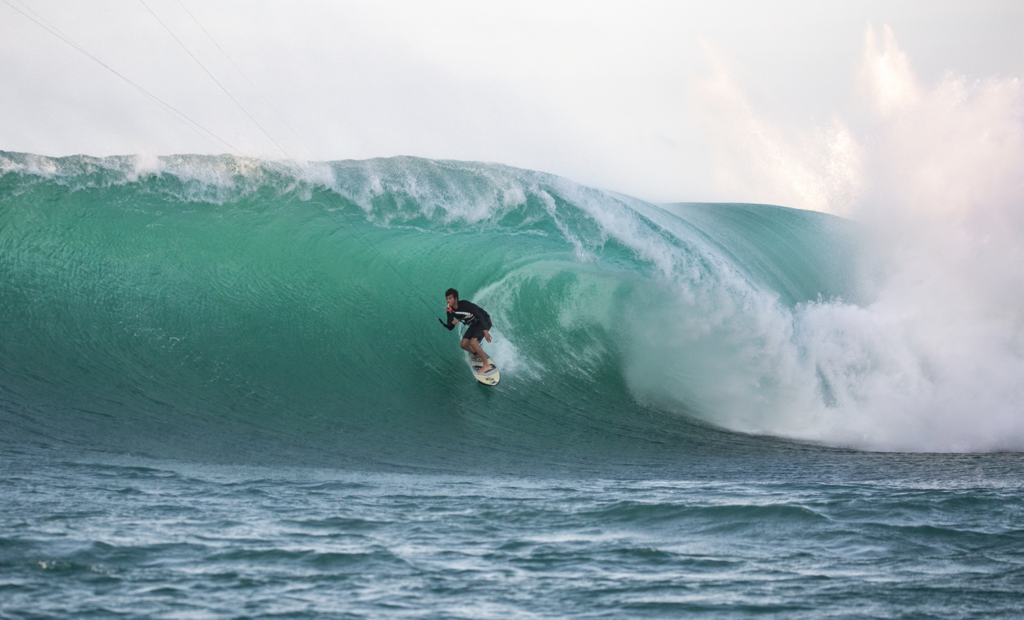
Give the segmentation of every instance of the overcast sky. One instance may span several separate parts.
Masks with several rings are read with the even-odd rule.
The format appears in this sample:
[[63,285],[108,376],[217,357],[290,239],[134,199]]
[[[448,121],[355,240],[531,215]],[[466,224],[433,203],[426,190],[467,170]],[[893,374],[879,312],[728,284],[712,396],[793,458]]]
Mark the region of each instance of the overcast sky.
[[[92,155],[236,152],[266,157],[325,160],[401,155],[496,162],[559,174],[585,184],[660,202],[735,199],[713,174],[711,156],[719,136],[709,128],[706,86],[725,75],[757,112],[785,130],[804,133],[837,117],[857,118],[856,88],[869,25],[879,32],[889,26],[921,84],[935,84],[950,72],[970,78],[1024,78],[1024,1],[984,1],[578,2],[407,2],[120,0],[87,2],[59,0],[0,0],[0,150],[56,155],[83,153]],[[212,133],[215,139],[187,126],[111,71],[116,71]],[[26,17],[46,23],[111,68],[107,69]]]

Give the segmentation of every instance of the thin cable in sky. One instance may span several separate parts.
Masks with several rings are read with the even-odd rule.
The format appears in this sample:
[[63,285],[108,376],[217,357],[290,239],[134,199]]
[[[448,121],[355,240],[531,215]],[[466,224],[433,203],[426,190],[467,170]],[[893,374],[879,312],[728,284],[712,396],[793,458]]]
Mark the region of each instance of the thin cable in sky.
[[285,156],[294,159],[246,109],[188,48],[145,2],[145,0],[138,0],[186,52],[238,107],[261,131]]
[[253,89],[289,130],[294,137],[298,140],[310,155],[315,158],[315,153],[287,121],[284,117],[262,92],[248,77],[241,68],[226,51],[221,47],[217,41],[188,9],[180,0],[177,2],[182,8],[218,49]]
[[33,10],[19,1],[33,15],[29,15],[7,0],[2,1],[23,16],[97,63],[133,87],[160,106],[177,120],[196,133],[205,140],[216,146],[208,137],[199,132],[201,130],[221,143],[239,155],[242,153],[235,147],[183,113],[111,67],[86,50],[40,16]]

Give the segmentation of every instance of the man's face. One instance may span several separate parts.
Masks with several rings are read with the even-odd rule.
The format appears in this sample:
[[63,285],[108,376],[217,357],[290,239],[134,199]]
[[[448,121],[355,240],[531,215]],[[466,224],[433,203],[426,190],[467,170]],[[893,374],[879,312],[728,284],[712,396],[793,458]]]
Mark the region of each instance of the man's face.
[[446,299],[448,306],[453,308],[457,308],[457,302],[456,298],[450,295],[449,294],[446,298]]

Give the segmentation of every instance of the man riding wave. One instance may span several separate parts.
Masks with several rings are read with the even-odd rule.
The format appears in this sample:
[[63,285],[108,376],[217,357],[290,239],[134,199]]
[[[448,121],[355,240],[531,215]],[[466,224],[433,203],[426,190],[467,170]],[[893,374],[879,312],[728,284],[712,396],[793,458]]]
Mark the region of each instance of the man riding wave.
[[481,360],[483,365],[477,374],[485,374],[493,368],[488,357],[480,345],[480,341],[485,338],[489,342],[493,341],[489,332],[492,325],[488,313],[474,303],[464,300],[460,301],[458,291],[451,287],[446,291],[447,311],[447,321],[438,320],[450,331],[460,322],[468,326],[460,343],[460,347]]

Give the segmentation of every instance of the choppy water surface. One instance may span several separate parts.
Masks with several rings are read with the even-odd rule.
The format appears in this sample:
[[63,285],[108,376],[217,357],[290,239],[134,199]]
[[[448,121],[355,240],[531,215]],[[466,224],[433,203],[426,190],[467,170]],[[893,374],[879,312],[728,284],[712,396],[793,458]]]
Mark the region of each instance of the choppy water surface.
[[471,475],[220,466],[54,454],[6,454],[0,484],[0,607],[5,617],[467,617],[678,617],[683,613],[719,617],[1018,617],[1024,584],[1024,491],[1018,477],[1024,458],[1008,455],[958,456],[870,455],[832,452],[707,465],[694,462],[663,479],[603,478],[560,472],[557,476]]

